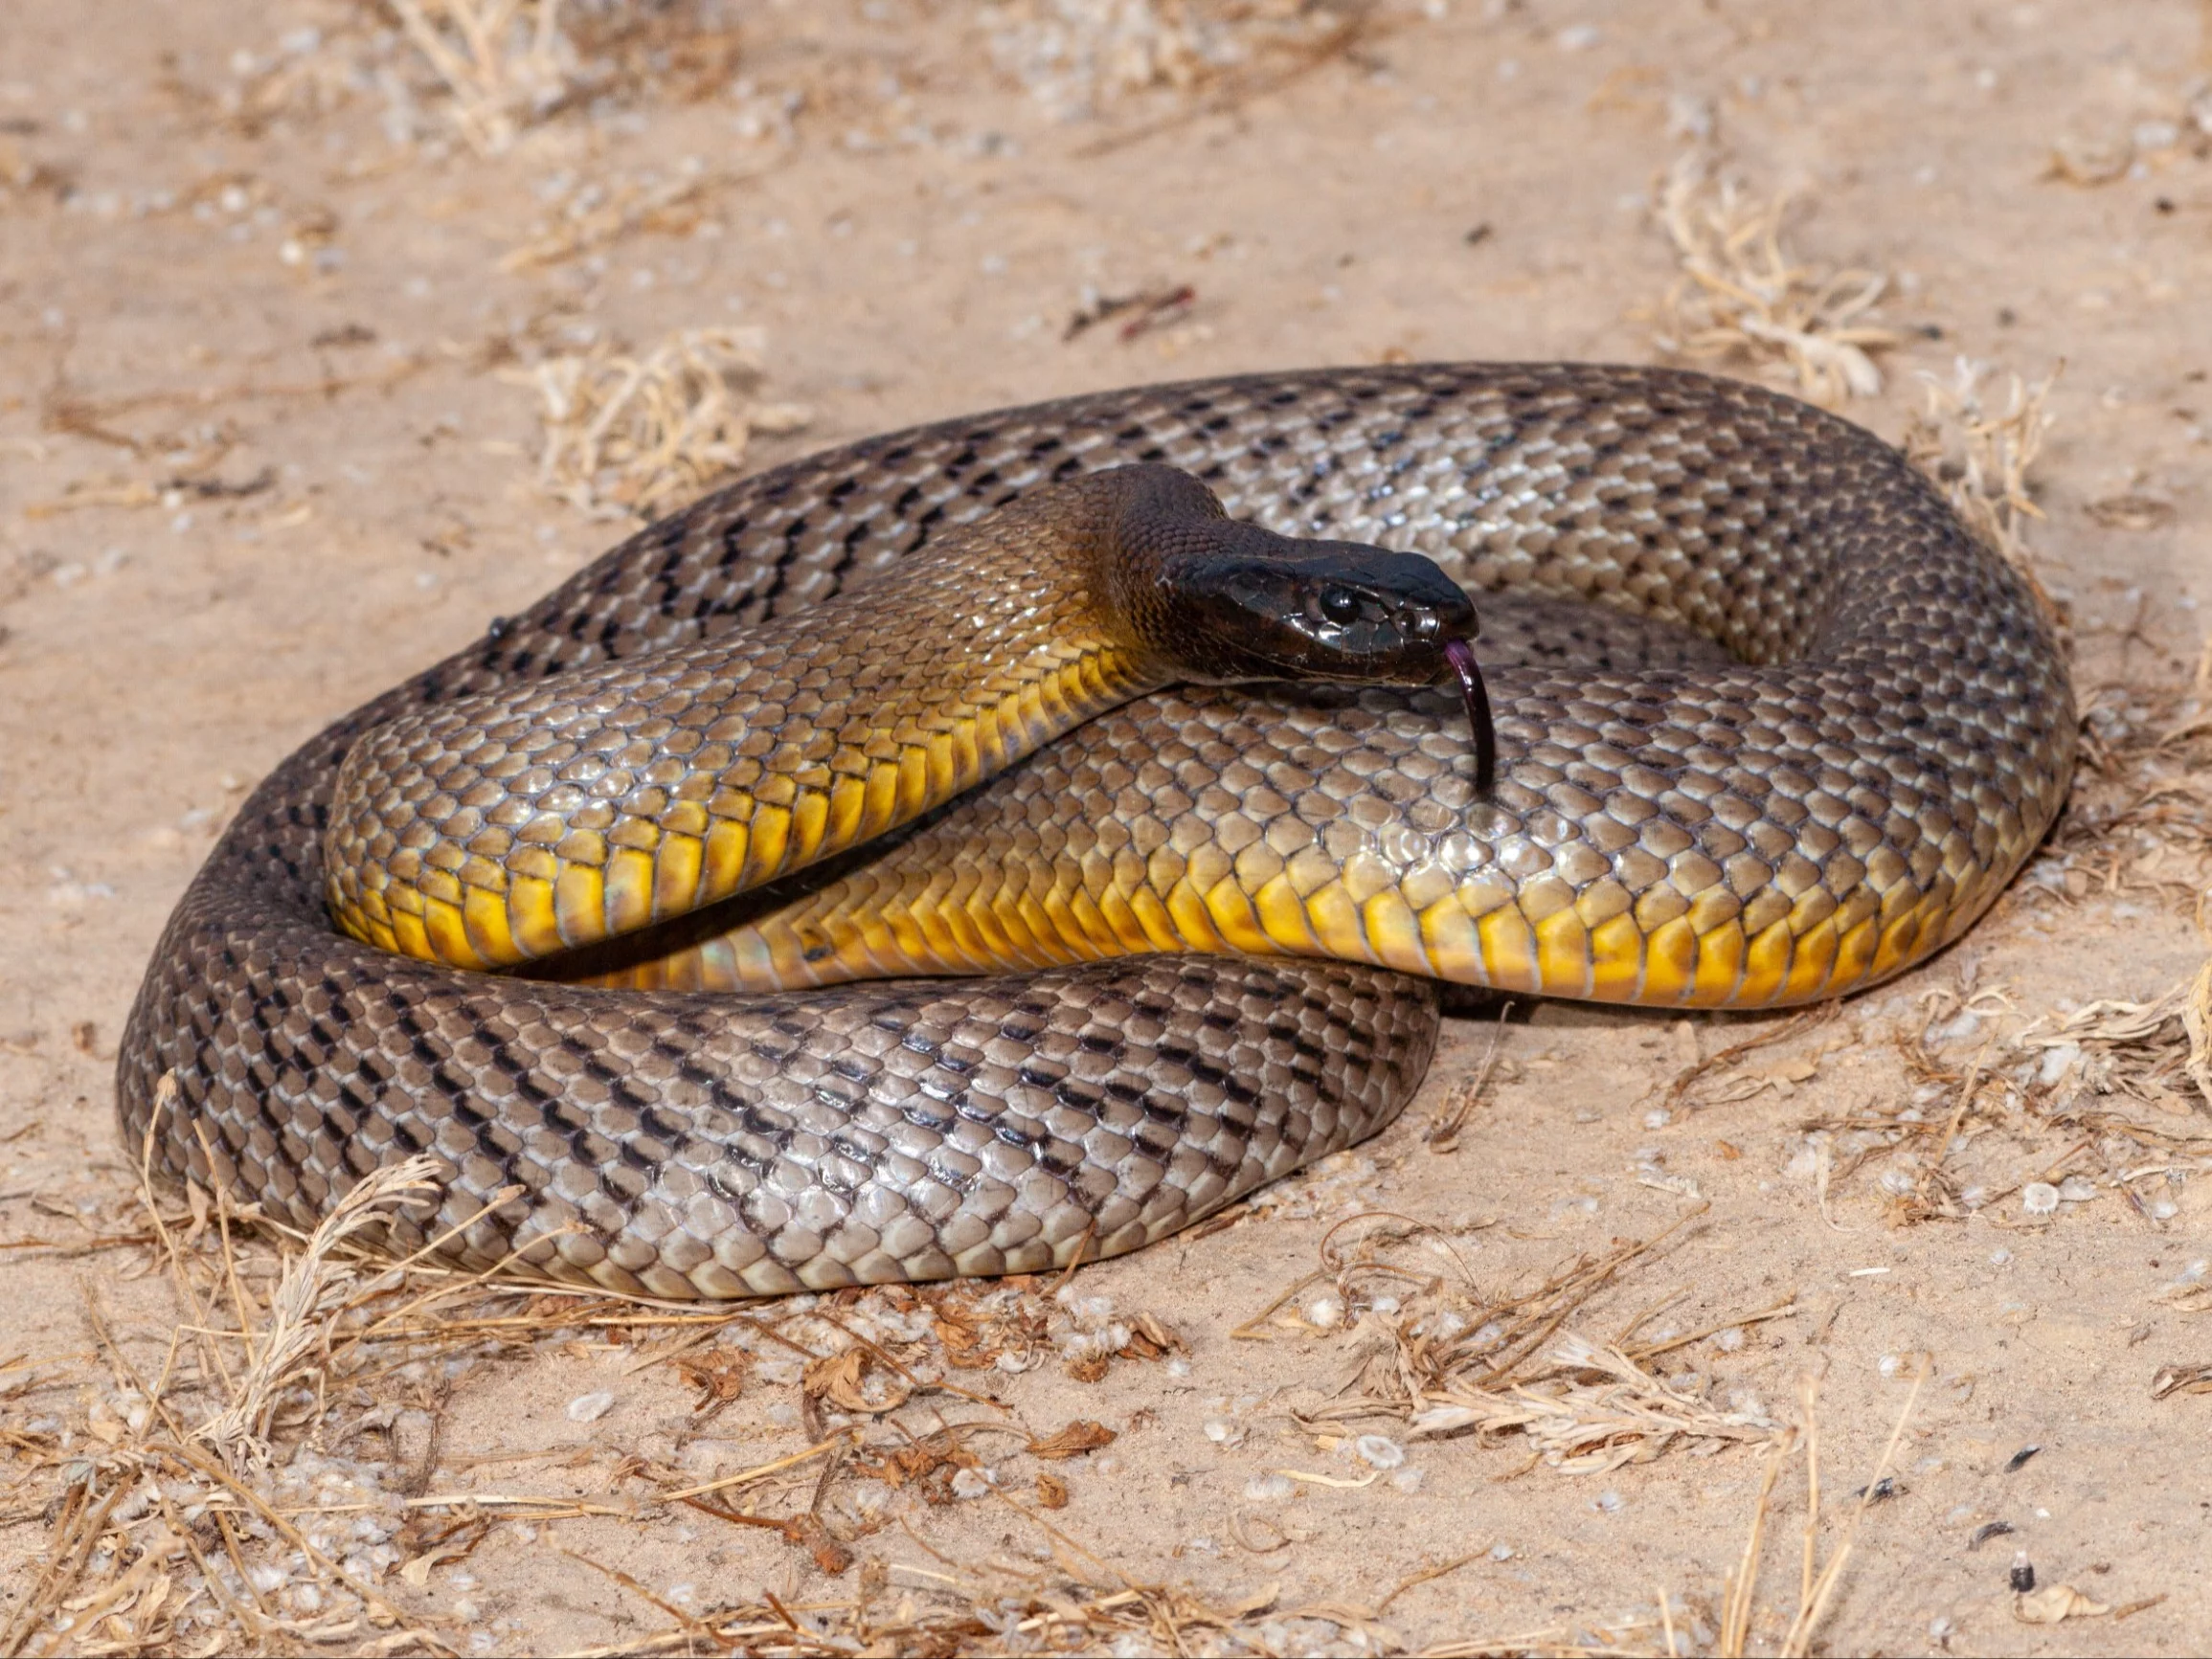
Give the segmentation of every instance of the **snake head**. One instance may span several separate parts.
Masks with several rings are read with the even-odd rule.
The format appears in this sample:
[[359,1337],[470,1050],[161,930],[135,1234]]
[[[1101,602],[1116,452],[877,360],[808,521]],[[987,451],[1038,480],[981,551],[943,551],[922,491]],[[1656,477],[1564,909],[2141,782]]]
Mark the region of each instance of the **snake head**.
[[1223,521],[1223,546],[1214,558],[1189,563],[1172,574],[1173,655],[1192,679],[1213,682],[1285,679],[1426,685],[1444,672],[1446,641],[1473,637],[1477,624],[1473,606],[1463,592],[1427,557],[1344,543],[1293,541],[1252,527]]
[[1427,558],[1352,544],[1291,542],[1270,536],[1286,550],[1270,557],[1230,558],[1194,578],[1179,604],[1204,637],[1181,648],[1192,677],[1224,682],[1259,679],[1317,680],[1420,686],[1450,678],[1462,694],[1476,749],[1476,787],[1487,797],[1495,775],[1496,736],[1487,695],[1471,643],[1478,629],[1474,608],[1464,593]]
[[1488,792],[1496,737],[1470,643],[1478,630],[1474,605],[1458,585],[1426,556],[1347,542],[1294,539],[1230,517],[1202,482],[1171,468],[1140,464],[1092,475],[1091,487],[1110,493],[1113,527],[1105,583],[1125,627],[1144,645],[1160,653],[1179,679],[1206,684],[1289,680],[1422,686],[1452,678],[1463,692],[1477,747],[1478,785]]

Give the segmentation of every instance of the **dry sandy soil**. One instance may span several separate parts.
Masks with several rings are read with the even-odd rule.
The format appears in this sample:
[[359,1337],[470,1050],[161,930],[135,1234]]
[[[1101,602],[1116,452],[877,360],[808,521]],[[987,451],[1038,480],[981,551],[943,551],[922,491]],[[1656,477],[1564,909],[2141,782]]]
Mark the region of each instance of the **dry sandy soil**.
[[[2177,0],[2101,5],[1703,0],[1453,0],[1350,10],[877,0],[559,15],[568,57],[492,43],[509,82],[471,83],[452,11],[424,5],[466,99],[388,11],[341,0],[12,0],[0,13],[0,1235],[1,1634],[15,1651],[1082,1648],[1247,1651],[1780,1650],[1805,1601],[1801,1552],[1843,1561],[1809,1642],[1828,1651],[2201,1652],[2212,1634],[2212,1104],[2189,1081],[2178,992],[2205,957],[2191,913],[2209,850],[2199,669],[2212,591],[2212,11]],[[542,484],[539,368],[735,325],[765,330],[757,401],[806,405],[810,425],[753,440],[746,467],[914,420],[1150,378],[1404,358],[1655,359],[1679,260],[1657,209],[1682,152],[1794,203],[1786,233],[1808,263],[1883,273],[1884,385],[1848,412],[1894,439],[1959,355],[2055,385],[2024,538],[2072,625],[2090,756],[2058,840],[1962,946],[1823,1021],[1642,1016],[1559,1005],[1454,1021],[1427,1089],[1398,1127],[1209,1231],[1054,1284],[763,1305],[732,1318],[469,1289],[348,1349],[279,1392],[266,1449],[192,1438],[251,1357],[237,1335],[172,1339],[180,1324],[266,1321],[279,1247],[240,1243],[234,1300],[212,1226],[164,1260],[111,1117],[114,1042],[160,925],[242,789],[322,723],[512,612],[634,524]],[[2134,1039],[2037,1047],[2096,999],[2153,1004]],[[336,1269],[325,1298],[388,1312],[407,1291]],[[1190,292],[1067,335],[1100,296]],[[1456,1401],[1493,1429],[1418,1434],[1411,1414]],[[1778,1040],[1674,1088],[1690,1064],[1762,1035]],[[1717,366],[1795,384],[1776,351]],[[1807,1452],[1816,1440],[1822,1504],[1808,1534]],[[1763,1576],[1740,1571],[1761,1512]]]

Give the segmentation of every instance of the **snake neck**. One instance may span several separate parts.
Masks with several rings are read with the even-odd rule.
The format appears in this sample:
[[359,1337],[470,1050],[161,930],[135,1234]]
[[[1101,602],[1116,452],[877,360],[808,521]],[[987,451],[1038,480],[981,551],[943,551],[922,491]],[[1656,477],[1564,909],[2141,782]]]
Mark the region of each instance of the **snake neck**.
[[1113,609],[1105,594],[1113,503],[1083,480],[946,532],[940,545],[869,586],[736,636],[578,670],[431,708],[368,732],[343,762],[326,842],[327,897],[332,918],[349,936],[405,955],[476,969],[506,968],[638,930],[793,872],[915,818],[1094,716],[1170,681],[1174,667]]

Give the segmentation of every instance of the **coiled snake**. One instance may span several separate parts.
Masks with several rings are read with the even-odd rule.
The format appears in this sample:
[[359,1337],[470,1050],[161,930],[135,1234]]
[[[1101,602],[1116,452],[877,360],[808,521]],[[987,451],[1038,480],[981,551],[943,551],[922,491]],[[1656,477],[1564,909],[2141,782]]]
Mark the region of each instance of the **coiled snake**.
[[[2061,654],[2031,593],[1893,450],[1852,425],[1755,387],[1670,370],[1474,364],[1264,374],[1079,397],[876,437],[746,479],[638,533],[516,618],[317,735],[249,796],[180,904],[154,953],[121,1048],[118,1105],[136,1147],[167,1073],[176,1087],[154,1133],[158,1163],[307,1226],[369,1169],[426,1150],[451,1168],[440,1209],[395,1224],[393,1242],[633,1291],[708,1297],[1037,1268],[1136,1247],[1388,1122],[1418,1084],[1435,1037],[1435,979],[1615,1002],[1747,1009],[1829,998],[1895,974],[1958,934],[1989,905],[2056,816],[2073,766],[2074,702]],[[1457,693],[1309,684],[1150,689],[1176,671],[1030,592],[1005,525],[1050,540],[1080,476],[1131,461],[1183,468],[1259,526],[1423,553],[1478,598],[1495,726],[1496,781],[1485,790]],[[926,682],[968,648],[946,615],[988,643],[1050,614],[1050,626],[977,664],[958,697],[898,704],[872,722],[839,698]],[[1376,619],[1389,599],[1309,592],[1301,639]],[[1200,679],[1317,670],[1281,640]],[[1381,677],[1417,687],[1434,656],[1385,662]],[[745,663],[726,697],[710,655]],[[517,973],[477,971],[579,946]]]

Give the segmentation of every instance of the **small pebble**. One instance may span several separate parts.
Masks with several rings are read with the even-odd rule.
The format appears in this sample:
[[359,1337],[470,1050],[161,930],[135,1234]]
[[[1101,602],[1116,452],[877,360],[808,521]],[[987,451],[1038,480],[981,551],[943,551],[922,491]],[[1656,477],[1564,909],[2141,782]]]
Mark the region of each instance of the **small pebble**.
[[1395,1442],[1381,1434],[1369,1434],[1358,1437],[1353,1444],[1354,1452],[1362,1460],[1377,1469],[1398,1468],[1406,1463],[1405,1450]]
[[594,1422],[605,1416],[615,1404],[615,1395],[609,1391],[594,1391],[575,1398],[566,1406],[566,1415],[570,1421],[580,1424]]
[[2037,1581],[2035,1569],[2025,1549],[2016,1552],[2008,1576],[2009,1585],[2015,1593],[2024,1594],[2034,1591]]
[[2093,1181],[2079,1176],[2068,1176],[2059,1187],[2059,1197],[2064,1200],[2077,1202],[2088,1200],[2096,1196],[2097,1189]]
[[1617,1491],[1608,1489],[1600,1493],[1591,1505],[1594,1509],[1607,1513],[1615,1513],[1625,1508],[1625,1500]]

